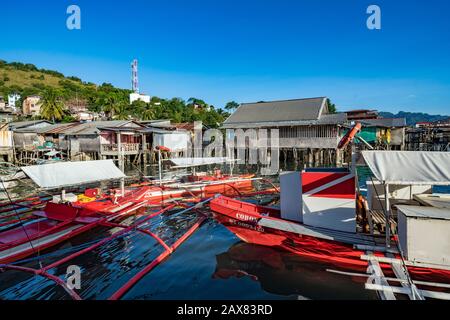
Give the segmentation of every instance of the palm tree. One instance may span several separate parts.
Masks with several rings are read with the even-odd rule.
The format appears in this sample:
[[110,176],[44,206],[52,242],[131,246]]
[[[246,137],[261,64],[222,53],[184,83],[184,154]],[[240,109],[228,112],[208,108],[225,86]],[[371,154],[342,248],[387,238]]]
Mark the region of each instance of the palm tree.
[[208,106],[208,104],[204,101],[200,99],[194,98],[196,97],[192,97],[187,100],[187,105],[195,108],[197,106],[201,108],[204,108]]
[[232,102],[228,102],[225,107],[225,110],[229,111],[233,111],[239,107],[239,103],[238,103],[234,101],[230,101]]
[[121,103],[120,102],[115,95],[111,94],[109,95],[108,95],[104,101],[103,110],[108,116],[108,118],[112,119],[114,116],[116,112],[118,112],[121,107]]
[[64,104],[59,98],[56,91],[53,89],[48,89],[42,93],[42,104],[40,109],[40,113],[43,118],[55,122],[55,120],[61,120],[64,116]]
[[115,111],[114,119],[119,120],[128,120],[129,118],[129,110],[127,109],[127,105],[123,103],[117,103],[116,105],[115,103],[115,107],[114,111]]
[[148,105],[148,106],[141,114],[142,121],[143,120],[154,120],[156,115],[155,109],[150,105]]

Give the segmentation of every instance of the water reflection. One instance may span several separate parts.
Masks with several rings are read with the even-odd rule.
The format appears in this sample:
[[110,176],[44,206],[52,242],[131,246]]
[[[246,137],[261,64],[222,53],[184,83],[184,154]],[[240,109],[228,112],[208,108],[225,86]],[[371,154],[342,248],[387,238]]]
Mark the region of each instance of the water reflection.
[[[154,238],[135,230],[69,261],[49,271],[64,280],[68,265],[76,265],[81,268],[82,280],[82,288],[76,292],[84,299],[105,299],[109,297],[135,274],[141,270],[165,250]],[[48,279],[37,276],[31,276],[27,273],[15,271],[7,271],[0,274],[0,299],[66,299],[71,298],[61,288]],[[197,220],[197,214],[195,213],[181,215],[177,214],[181,209],[167,211],[167,212],[150,220],[148,224],[140,225],[145,229],[152,232],[170,245],[182,236]],[[40,260],[43,265],[47,265],[76,251],[80,250],[79,246],[95,242],[108,237],[121,229],[98,228],[89,233],[83,234],[49,250],[43,251]],[[145,214],[139,217],[133,216],[121,221],[125,225],[129,225],[144,218]],[[38,261],[36,256],[34,261],[30,261],[26,266],[38,268]],[[45,254],[63,252],[65,253],[48,259]],[[156,210],[149,210],[146,214],[154,213]]]
[[267,247],[240,242],[231,246],[227,251],[216,256],[216,268],[213,275],[213,279],[226,279],[247,277],[260,283],[262,289],[267,292],[285,296],[296,296],[300,299],[377,299],[377,295],[364,289],[364,278],[352,278],[327,272],[326,268],[333,268],[332,266],[325,264],[290,253]]
[[[234,243],[237,239],[232,233],[211,219],[168,259],[154,270],[130,292],[129,298],[149,299],[156,298],[171,299],[175,298],[186,299],[255,299],[275,298],[340,299],[376,299],[375,294],[364,289],[363,280],[328,273],[326,265],[267,247],[263,247],[242,243]],[[62,279],[69,264],[77,264],[82,268],[83,280],[82,289],[79,293],[84,299],[105,299],[159,254],[162,250],[161,246],[148,236],[133,232],[133,234],[113,241],[51,271]],[[10,271],[0,274],[0,299],[68,299],[68,295],[51,281],[19,272]],[[145,228],[152,231],[170,245],[186,231],[196,219],[196,214],[175,215],[172,211],[152,220]],[[98,228],[41,253],[45,254],[73,248],[108,236],[112,233],[104,228]],[[269,195],[251,199],[257,204],[272,205],[273,197]],[[234,174],[253,172],[258,168],[250,166],[235,166]],[[22,196],[31,193],[34,187],[25,180],[21,187]],[[144,174],[155,175],[155,167],[143,167]],[[48,258],[42,262],[46,265],[65,255]],[[37,268],[37,260],[24,265]],[[127,175],[138,175],[139,172],[129,169]],[[123,224],[132,224],[137,217],[132,217]],[[222,171],[226,174],[227,168],[222,166]],[[292,166],[284,169],[296,169]],[[231,246],[226,252],[220,252]]]

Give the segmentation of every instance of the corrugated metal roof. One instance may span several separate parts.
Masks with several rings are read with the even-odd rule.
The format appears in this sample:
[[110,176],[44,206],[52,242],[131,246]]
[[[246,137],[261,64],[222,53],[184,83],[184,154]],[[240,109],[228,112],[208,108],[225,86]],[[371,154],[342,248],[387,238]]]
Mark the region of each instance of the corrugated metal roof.
[[259,128],[295,126],[323,125],[330,125],[343,124],[347,121],[347,117],[345,113],[337,113],[335,114],[322,114],[320,119],[314,120],[309,120],[291,121],[293,120],[285,121],[276,121],[256,122],[234,123],[224,123],[221,127],[225,129],[230,128],[236,129],[241,128]]
[[369,119],[361,120],[362,125],[368,126],[389,127],[406,127],[406,119],[404,118],[380,118],[378,119]]
[[130,120],[115,120],[111,121],[97,121],[81,123],[72,123],[50,124],[48,126],[40,128],[26,128],[14,130],[17,132],[30,132],[40,134],[53,134],[76,135],[94,135],[98,134],[101,128],[121,127],[127,125],[131,123],[137,127],[141,127],[141,125],[137,124]]
[[177,129],[190,131],[194,131],[194,123],[174,123],[173,126]]
[[28,121],[23,121],[13,122],[9,124],[11,129],[17,129],[32,126],[37,124],[46,123],[49,125],[52,123],[46,120],[30,120]]
[[224,125],[248,123],[294,121],[319,120],[320,114],[321,116],[322,107],[325,103],[326,99],[325,97],[320,97],[318,98],[314,98],[291,100],[253,103],[246,103],[241,105],[224,123]]
[[55,134],[60,133],[70,127],[76,126],[80,124],[78,123],[65,123],[61,124],[55,124],[45,127],[34,130],[37,133],[42,134],[46,133],[47,134]]
[[60,132],[66,135],[94,135],[99,133],[99,129],[103,127],[113,127],[122,126],[128,123],[133,122],[128,120],[114,120],[112,121],[95,121],[91,122],[81,123],[77,126],[67,128],[67,129]]

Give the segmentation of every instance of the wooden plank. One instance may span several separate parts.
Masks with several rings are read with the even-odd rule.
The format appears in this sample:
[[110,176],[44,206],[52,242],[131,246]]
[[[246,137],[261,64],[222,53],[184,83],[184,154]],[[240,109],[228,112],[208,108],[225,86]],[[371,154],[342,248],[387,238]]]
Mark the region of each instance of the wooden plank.
[[[413,280],[414,284],[434,287],[445,288],[450,289],[450,284],[443,283],[427,282],[425,281]],[[327,272],[355,277],[364,277],[366,278],[370,276],[369,274],[359,273],[347,272],[338,270],[330,269],[326,269]],[[387,281],[398,282],[400,283],[408,280],[404,280],[396,278],[388,277],[384,277]]]
[[[369,213],[370,218],[372,221],[374,228],[375,228],[381,233],[385,233],[386,231],[386,220],[385,213],[381,210],[370,210]],[[391,215],[390,220],[391,229],[396,229],[397,223],[395,220],[394,215]]]
[[[406,289],[402,287],[386,286],[380,285],[378,284],[366,283],[365,286],[366,289],[371,290],[382,291],[389,290],[394,293],[403,294],[408,294],[410,291],[410,289]],[[419,290],[422,296],[431,298],[435,299],[446,300],[450,300],[450,294],[441,292],[438,292],[426,290]]]
[[[383,289],[379,290],[379,294],[382,300],[396,300],[394,293],[390,288],[391,288],[389,284],[385,278],[380,266],[376,259],[369,259],[369,266],[367,271],[370,275],[366,283],[366,289],[368,284],[369,286],[374,284],[383,287]],[[374,257],[372,252],[368,251],[367,257]]]
[[366,251],[370,251],[387,252],[397,254],[399,254],[399,252],[397,249],[393,248],[387,248],[384,246],[376,246],[362,245],[356,244],[354,247],[357,249]]
[[415,200],[426,206],[429,206],[437,208],[450,208],[450,194],[417,194],[413,196]]
[[373,245],[375,244],[374,240],[370,237],[368,237],[354,233],[343,232],[339,231],[321,228],[313,227],[301,224],[279,219],[273,219],[264,217],[259,220],[258,225],[266,228],[270,228],[305,235],[327,240],[338,241],[344,243],[353,244],[351,245],[358,244]]
[[[408,270],[405,270],[403,263],[404,262],[393,262],[391,265],[393,270],[396,277],[404,281],[401,282],[402,287],[412,290],[411,291],[408,295],[411,300],[424,300],[424,297],[422,296],[417,288],[414,283],[410,283],[409,279],[410,280],[412,281],[407,273],[408,273]],[[395,258],[393,254],[389,253],[387,253],[387,257]]]
[[[450,270],[450,266],[442,265],[428,264],[424,263],[414,262],[407,260],[405,260],[405,264],[408,266],[413,266],[427,268],[431,268],[445,270]],[[362,255],[361,258],[363,260],[376,259],[378,262],[392,264],[390,263],[397,262],[402,262],[398,259],[385,257],[378,257],[376,256],[370,257],[367,255]]]

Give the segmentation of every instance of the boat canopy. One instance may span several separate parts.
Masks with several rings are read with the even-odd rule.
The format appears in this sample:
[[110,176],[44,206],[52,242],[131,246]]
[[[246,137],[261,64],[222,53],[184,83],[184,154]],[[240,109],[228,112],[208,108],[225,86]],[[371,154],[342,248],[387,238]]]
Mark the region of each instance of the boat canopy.
[[168,160],[174,165],[171,167],[176,168],[184,168],[200,166],[206,165],[217,164],[228,163],[233,162],[238,160],[236,159],[232,159],[224,157],[207,157],[203,158],[175,158]]
[[40,187],[44,189],[53,189],[62,188],[68,186],[87,184],[102,181],[120,179],[125,177],[124,173],[117,168],[112,160],[100,160],[96,161],[68,162],[60,162],[40,165],[21,167],[22,171]]
[[386,184],[409,185],[450,185],[450,152],[404,151],[361,151],[366,163],[379,181]]

